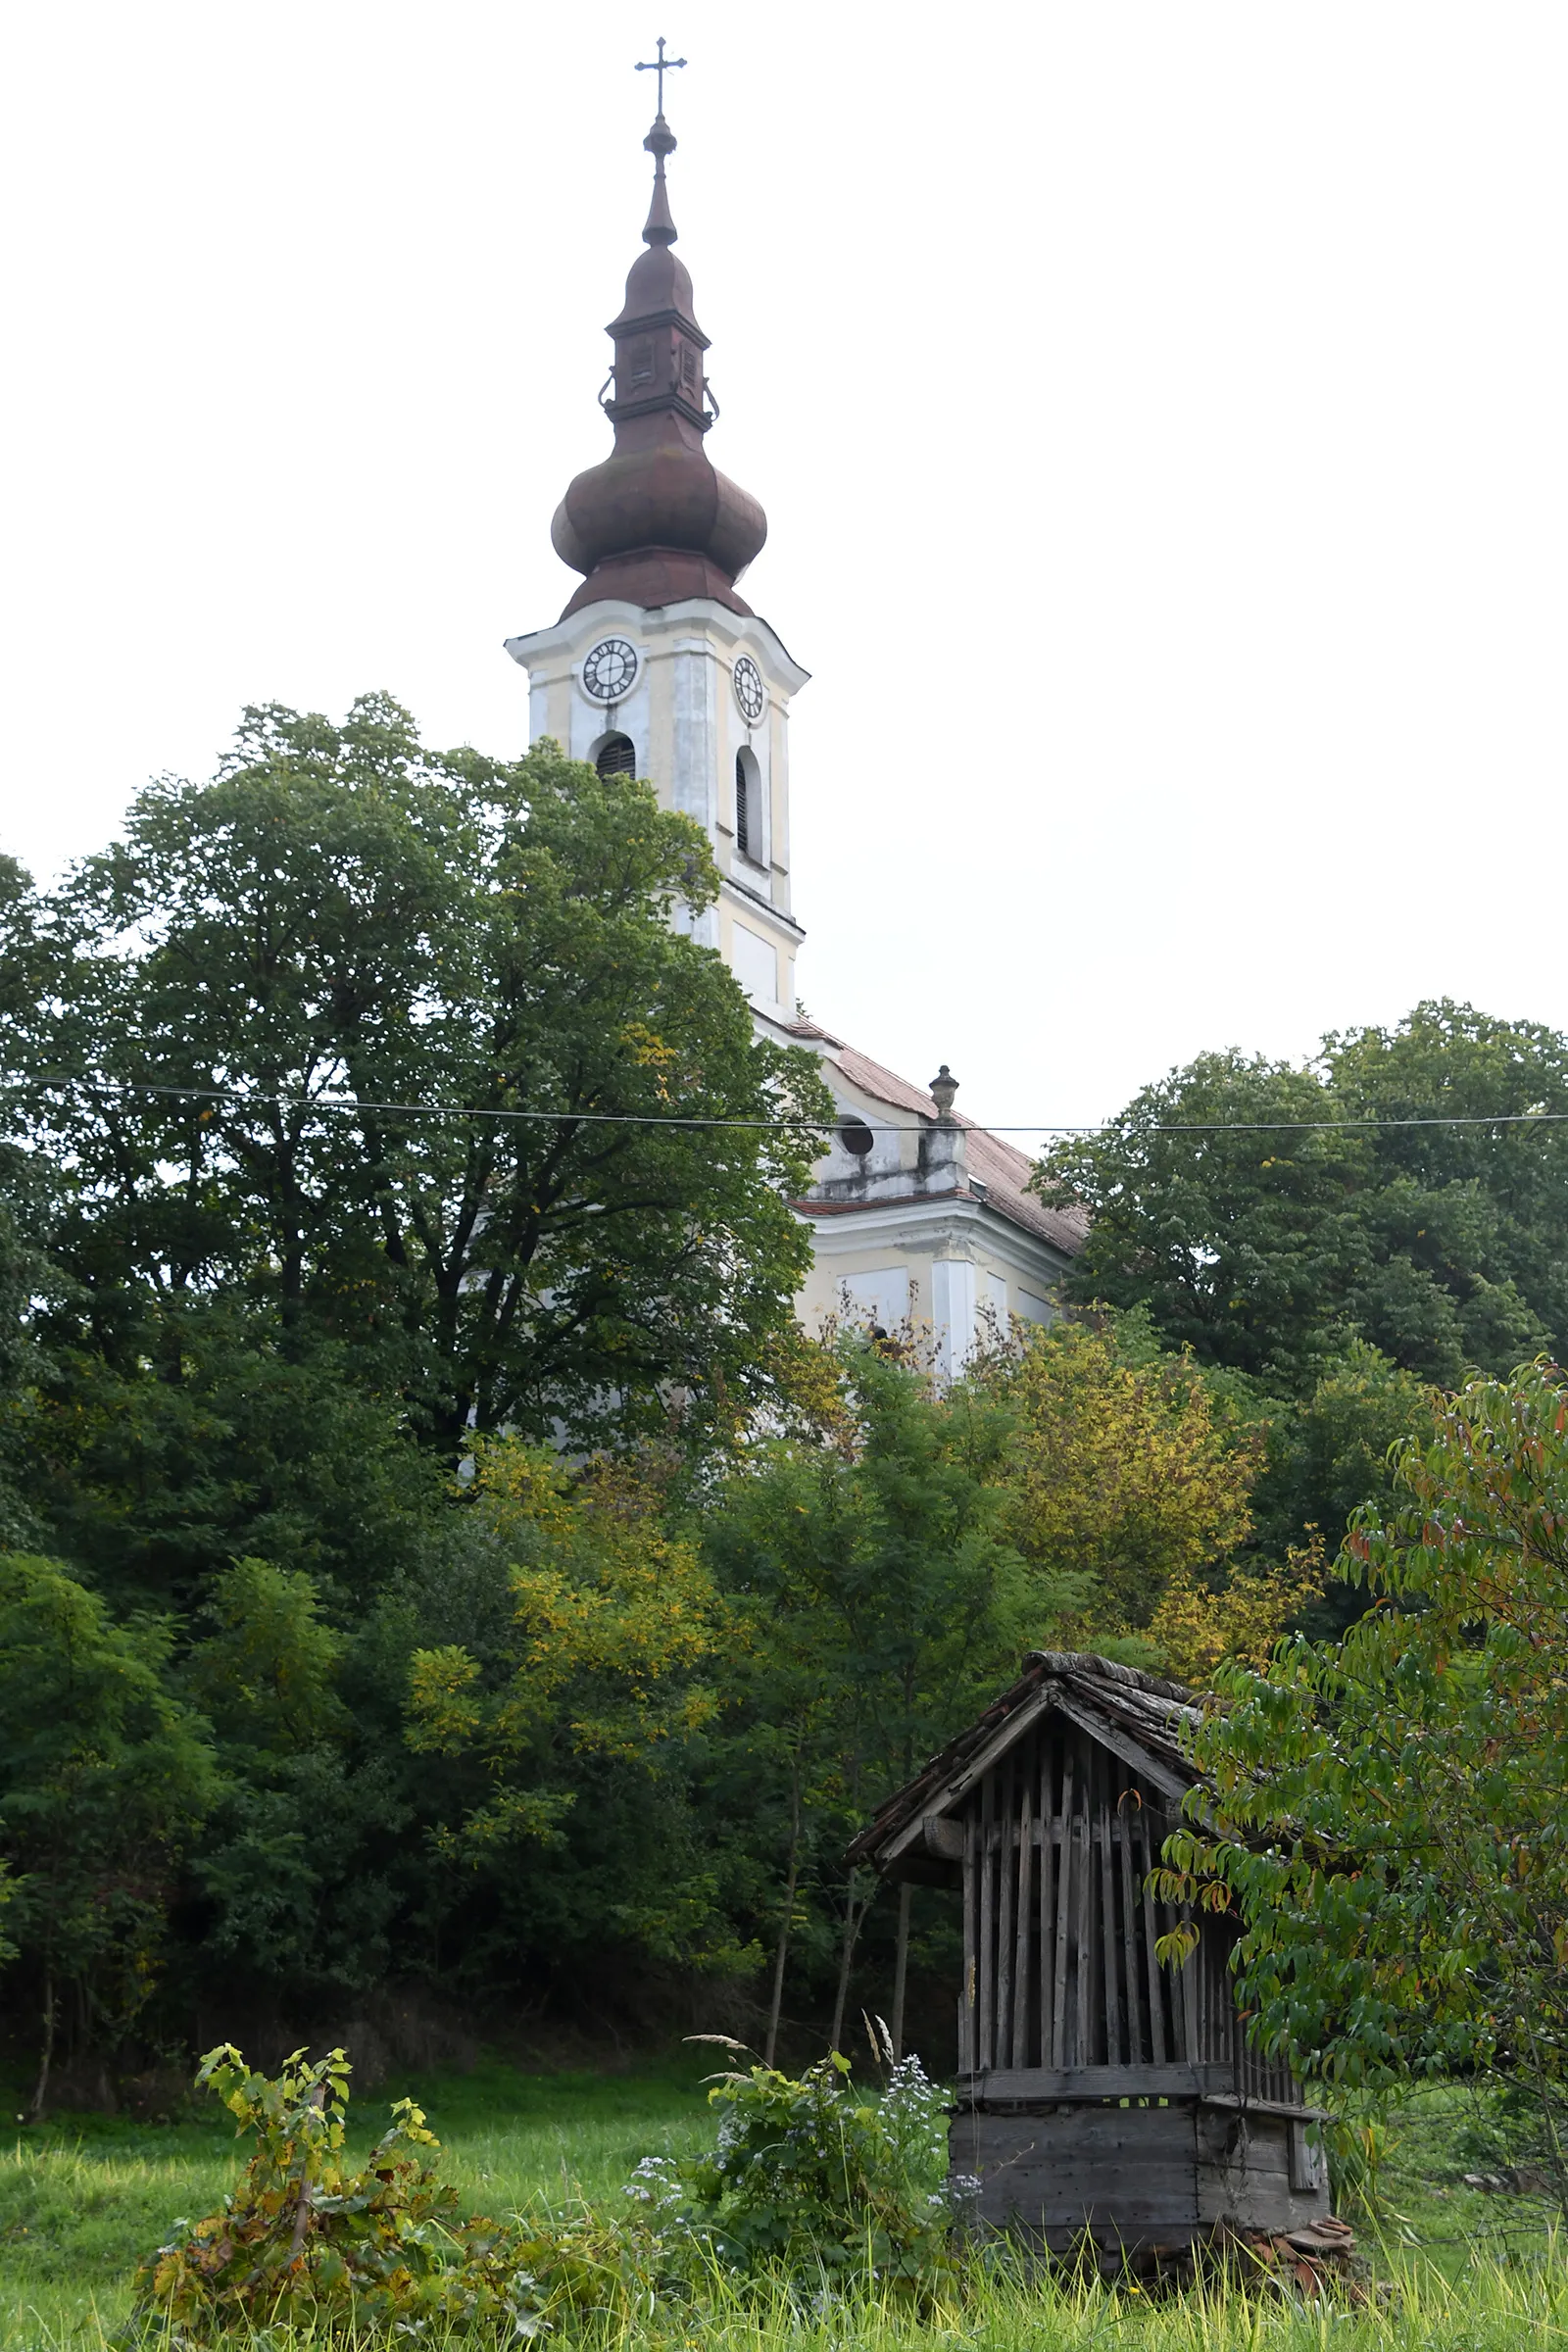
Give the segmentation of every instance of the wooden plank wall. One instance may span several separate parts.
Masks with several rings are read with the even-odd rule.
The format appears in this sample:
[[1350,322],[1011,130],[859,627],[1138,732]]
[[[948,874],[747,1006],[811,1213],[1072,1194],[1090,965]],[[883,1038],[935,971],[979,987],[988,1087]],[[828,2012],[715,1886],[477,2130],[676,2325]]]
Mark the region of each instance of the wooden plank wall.
[[1241,2092],[1289,2101],[1296,2095],[1286,2071],[1266,2066],[1247,2044],[1225,1963],[1236,1933],[1226,1921],[1204,1920],[1200,1952],[1178,1973],[1157,1964],[1153,1943],[1177,1924],[1177,1914],[1149,1895],[1146,1883],[1174,1822],[1157,1791],[1141,1788],[1135,1772],[1087,1734],[1057,1717],[1018,1741],[975,1789],[964,1818],[964,1977],[959,2005],[959,2072],[1227,2061]]

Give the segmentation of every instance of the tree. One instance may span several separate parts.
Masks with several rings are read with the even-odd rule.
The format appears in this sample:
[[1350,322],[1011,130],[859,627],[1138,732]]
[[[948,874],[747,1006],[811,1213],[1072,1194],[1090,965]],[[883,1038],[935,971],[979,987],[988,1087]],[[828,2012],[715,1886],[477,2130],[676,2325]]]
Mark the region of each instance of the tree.
[[1115,1330],[1103,1322],[1065,1320],[1052,1327],[1022,1330],[977,1367],[970,1386],[1008,1409],[1013,1428],[994,1472],[1007,1498],[1006,1530],[1022,1554],[1058,1592],[1078,1594],[1067,1635],[1098,1645],[1148,1634],[1165,1593],[1229,1561],[1251,1532],[1250,1496],[1259,1452],[1252,1432],[1230,1425],[1190,1361],[1160,1353],[1129,1355]]
[[1200,1362],[1248,1374],[1274,1396],[1301,1397],[1355,1338],[1422,1380],[1452,1386],[1472,1367],[1498,1373],[1540,1345],[1568,1348],[1568,1264],[1561,1246],[1560,1204],[1568,1178],[1568,1126],[1494,1124],[1532,1110],[1568,1111],[1568,1040],[1533,1024],[1507,1024],[1448,1003],[1419,1005],[1395,1032],[1368,1028],[1326,1040],[1320,1060],[1305,1070],[1235,1053],[1206,1054],[1142,1093],[1102,1134],[1063,1141],[1046,1154],[1038,1181],[1045,1199],[1088,1205],[1094,1224],[1068,1286],[1077,1299],[1146,1309],[1168,1346],[1191,1348]]
[[544,744],[515,763],[426,752],[396,704],[369,696],[338,727],[274,707],[248,712],[234,754],[211,784],[155,784],[134,805],[122,843],[87,862],[36,917],[51,983],[13,1029],[8,1058],[27,1089],[26,1143],[71,1169],[74,1196],[56,1242],[80,1302],[56,1335],[124,1371],[145,1361],[179,1380],[184,1318],[218,1295],[269,1316],[287,1361],[334,1343],[358,1379],[402,1390],[417,1432],[455,1458],[467,1426],[589,1432],[665,1427],[677,1400],[693,1428],[723,1423],[768,1391],[761,1365],[787,1323],[808,1244],[785,1200],[805,1184],[814,1127],[830,1113],[809,1056],[755,1041],[746,1000],[715,955],[670,926],[673,908],[706,906],[717,884],[702,832],[630,777],[603,778]]
[[[1010,1540],[999,1474],[1014,1427],[1010,1408],[971,1387],[942,1397],[914,1370],[852,1340],[841,1348],[842,1409],[813,1440],[790,1439],[758,1448],[706,1502],[702,1538],[739,1630],[729,1651],[733,1716],[712,1743],[710,1805],[778,1861],[772,1872],[749,1874],[748,1891],[760,1927],[771,1913],[773,1959],[766,2047],[774,2043],[791,1946],[821,1968],[837,1942],[834,2040],[841,2034],[850,1974],[871,1887],[841,1870],[839,1855],[865,1808],[906,1778],[992,1690],[1024,1645],[1048,1638],[1071,1588],[1057,1574],[1029,1567]],[[904,1902],[896,1971],[901,1984],[909,1912]]]
[[0,1559],[0,1860],[18,1875],[12,1923],[38,1988],[43,2026],[34,2111],[43,2107],[63,2015],[75,2043],[126,2034],[146,2006],[163,1963],[178,1860],[213,1803],[216,1780],[208,1726],[166,1688],[170,1630],[153,1620],[116,1627],[101,1601],[54,1561],[11,1553]]
[[440,1853],[496,1891],[513,1952],[563,1970],[580,1962],[586,1950],[613,1943],[623,1955],[710,1968],[744,1961],[713,1895],[712,1874],[689,1816],[688,1745],[717,1704],[710,1680],[719,1646],[723,1611],[695,1545],[663,1524],[662,1482],[644,1467],[600,1457],[577,1469],[514,1438],[476,1442],[470,1506],[507,1564],[511,1624],[487,1663],[459,1642],[415,1651],[411,1667],[405,1733],[414,1751],[466,1765],[459,1814],[435,1833]]
[[1190,1826],[1167,1845],[1167,1894],[1241,1915],[1240,1977],[1261,2042],[1308,2077],[1383,2089],[1417,2074],[1479,2069],[1529,2087],[1538,2104],[1559,2195],[1568,2200],[1568,1696],[1561,1666],[1568,1636],[1568,1377],[1544,1362],[1504,1380],[1478,1380],[1435,1406],[1428,1432],[1399,1454],[1396,1507],[1362,1512],[1348,1542],[1342,1572],[1364,1581],[1376,1604],[1335,1643],[1284,1642],[1263,1674],[1232,1670],[1194,1745],[1209,1784]]

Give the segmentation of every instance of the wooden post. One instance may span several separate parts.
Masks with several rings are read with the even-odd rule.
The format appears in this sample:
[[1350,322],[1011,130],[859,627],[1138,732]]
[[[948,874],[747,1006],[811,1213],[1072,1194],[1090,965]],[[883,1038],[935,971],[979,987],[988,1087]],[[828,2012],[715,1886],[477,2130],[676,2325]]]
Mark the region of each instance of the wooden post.
[[1110,1850],[1110,1793],[1114,1778],[1108,1756],[1103,1761],[1096,1825],[1101,1886],[1101,1921],[1102,1940],[1103,2003],[1106,2041],[1105,2063],[1119,2064],[1131,2055],[1122,2037],[1122,2007],[1118,1979],[1118,1956],[1115,1921],[1115,1902]]
[[774,2066],[777,2036],[781,2013],[785,1967],[792,1924],[793,1906],[798,1884],[801,1817],[801,1758],[798,1745],[793,1762],[792,1781],[791,1831],[787,1879],[781,1925],[776,1950],[768,2021],[764,2045],[764,2065]]
[[997,1980],[994,2064],[1001,2068],[1012,2066],[1011,2047],[1015,1866],[1013,1844],[1016,1823],[1015,1809],[1017,1778],[1012,1753],[1008,1753],[1001,1778],[1001,1799],[997,1834],[999,1886],[997,1956]]
[[1153,1867],[1152,1830],[1146,1813],[1141,1810],[1138,1822],[1141,1870],[1141,1888],[1145,1954],[1150,2009],[1152,2062],[1156,2065],[1167,2064],[1167,2043],[1165,2030],[1165,1989],[1155,1948],[1159,1931],[1154,1901],[1148,1881]]
[[1071,1741],[1066,1743],[1061,1803],[1054,1990],[1051,2067],[1060,2070],[1066,2066],[1066,1992],[1070,1904],[1073,1872],[1072,1824],[1075,1756]]
[[995,1868],[994,1835],[995,1827],[994,1776],[987,1774],[983,1779],[980,1826],[980,1886],[977,2071],[985,2071],[995,2066],[994,2025],[995,2021],[995,1916],[994,1905]]
[[859,1872],[852,1866],[848,1882],[844,1932],[830,2047],[836,2050],[841,2047],[845,2012],[855,1946],[870,1898],[856,1902]]
[[906,1879],[900,1886],[891,2032],[895,2059],[902,2059],[910,1910],[912,1884]]
[[1068,2063],[1082,2066],[1092,2062],[1090,1995],[1092,1977],[1091,1896],[1092,1855],[1089,1835],[1089,1807],[1092,1785],[1092,1747],[1083,1758],[1084,1766],[1072,1824],[1074,1880],[1071,1936],[1077,1969],[1073,2051]]
[[1029,1959],[1032,1901],[1032,1871],[1033,1859],[1031,1787],[1033,1776],[1029,1761],[1021,1760],[1017,1780],[1018,1851],[1015,1944],[1013,1964],[1013,2001],[1009,2065],[1022,2068],[1028,2064],[1028,2035],[1030,1982]]
[[1135,2064],[1143,2059],[1146,2044],[1143,2028],[1132,1849],[1136,1793],[1127,1775],[1122,1774],[1125,1784],[1118,1801],[1118,1850],[1127,2007],[1128,2059]]
[[1043,2069],[1051,2064],[1053,1967],[1054,1921],[1055,1845],[1053,1831],[1054,1803],[1053,1746],[1048,1736],[1041,1739],[1038,1822],[1040,1847],[1038,1947],[1036,1972],[1039,2025],[1038,2063]]
[[963,1906],[963,1979],[959,1999],[958,2065],[960,2074],[972,2074],[976,2069],[976,1988],[979,1896],[978,1820],[971,1804],[964,1818]]

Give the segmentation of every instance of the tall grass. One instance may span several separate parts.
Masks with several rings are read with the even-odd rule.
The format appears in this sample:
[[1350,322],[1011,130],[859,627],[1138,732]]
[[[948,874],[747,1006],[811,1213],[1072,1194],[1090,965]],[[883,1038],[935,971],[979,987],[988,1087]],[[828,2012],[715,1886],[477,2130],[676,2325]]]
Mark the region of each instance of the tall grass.
[[[1568,2351],[1568,2256],[1542,2235],[1469,2244],[1470,2232],[1519,2227],[1530,2218],[1519,2205],[1441,2187],[1437,2202],[1413,2203],[1420,2180],[1453,2176],[1439,2144],[1406,2128],[1412,2155],[1408,2180],[1392,2165],[1395,2205],[1413,2212],[1412,2232],[1435,2240],[1430,2255],[1399,2242],[1399,2215],[1391,2215],[1388,2246],[1368,2248],[1388,2298],[1371,2308],[1306,2307],[1240,2283],[1158,2300],[1125,2290],[1047,2281],[1005,2259],[969,2259],[941,2306],[922,2317],[874,2288],[840,2299],[797,2291],[761,2297],[715,2278],[698,2305],[665,2304],[565,2332],[561,2352],[1442,2352]],[[235,2176],[242,2153],[223,2121],[153,2129],[87,2120],[45,2136],[28,2131],[0,2148],[0,2345],[4,2352],[106,2352],[125,2319],[135,2260],[165,2239],[173,2219],[213,2211]],[[520,2208],[617,2207],[626,2177],[645,2154],[683,2153],[711,2140],[712,2120],[692,2069],[617,2077],[527,2077],[499,2065],[422,2086],[444,2148],[442,2167],[467,2209],[502,2217]],[[370,2139],[397,2084],[355,2108],[354,2132]],[[326,2352],[308,2331],[269,2336],[265,2352]],[[453,2338],[449,2352],[504,2352],[498,2340]],[[260,2340],[236,2336],[231,2352],[263,2352]]]
[[[1386,2283],[1386,2301],[1366,2308],[1293,2303],[1271,2290],[1217,2284],[1161,2300],[1114,2288],[1045,2280],[1000,2267],[972,2266],[945,2304],[923,2316],[873,2290],[830,2297],[802,2290],[761,2295],[717,2283],[700,2305],[656,2308],[634,2317],[573,2329],[569,2341],[587,2352],[1512,2352],[1568,2341],[1568,2267],[1538,2260],[1528,2265],[1479,2263],[1454,2279],[1417,2263],[1399,2263]],[[111,2328],[90,2318],[61,2327],[41,2315],[5,2338],[6,2352],[111,2352]],[[307,2330],[233,2335],[231,2352],[327,2352],[325,2340]],[[420,2338],[431,2352],[515,2352],[515,2338],[461,2336]],[[386,2352],[385,2339],[336,2337],[330,2352]]]

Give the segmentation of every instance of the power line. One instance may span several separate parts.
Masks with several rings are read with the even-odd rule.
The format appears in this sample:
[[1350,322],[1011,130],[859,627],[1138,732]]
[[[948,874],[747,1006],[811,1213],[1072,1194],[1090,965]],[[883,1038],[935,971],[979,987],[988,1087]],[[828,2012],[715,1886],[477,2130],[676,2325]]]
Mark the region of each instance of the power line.
[[[428,1118],[518,1122],[629,1125],[656,1128],[811,1132],[818,1124],[804,1117],[740,1119],[722,1116],[508,1108],[382,1102],[350,1097],[295,1095],[175,1085],[161,1082],[70,1078],[41,1081],[36,1089],[8,1088],[13,1095],[70,1086],[85,1092],[139,1093],[173,1099],[230,1103],[257,1109],[271,1107]],[[1404,1117],[1348,1117],[1324,1120],[1151,1122],[1133,1127],[1133,1135],[1166,1135],[1341,1133],[1430,1128],[1466,1128],[1568,1123],[1568,1111],[1538,1110],[1516,1113],[1432,1114]],[[1090,1137],[1118,1133],[1121,1123],[1113,1120],[1091,1125],[1040,1122],[1001,1125],[967,1124],[985,1134]],[[848,1115],[873,1133],[908,1132],[896,1121],[877,1121],[840,1110],[826,1126]]]

